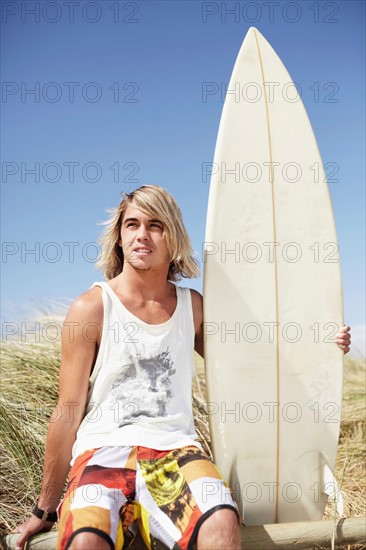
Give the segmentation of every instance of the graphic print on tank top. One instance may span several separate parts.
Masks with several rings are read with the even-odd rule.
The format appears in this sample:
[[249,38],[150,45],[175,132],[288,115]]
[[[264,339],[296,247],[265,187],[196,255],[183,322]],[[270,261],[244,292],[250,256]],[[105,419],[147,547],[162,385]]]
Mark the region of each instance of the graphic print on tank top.
[[114,402],[111,406],[118,414],[118,422],[120,427],[138,422],[142,418],[154,418],[167,416],[167,406],[173,396],[171,385],[171,377],[176,371],[168,348],[155,356],[143,357],[139,354],[135,356],[130,355],[130,361],[122,367],[113,383],[111,392]]

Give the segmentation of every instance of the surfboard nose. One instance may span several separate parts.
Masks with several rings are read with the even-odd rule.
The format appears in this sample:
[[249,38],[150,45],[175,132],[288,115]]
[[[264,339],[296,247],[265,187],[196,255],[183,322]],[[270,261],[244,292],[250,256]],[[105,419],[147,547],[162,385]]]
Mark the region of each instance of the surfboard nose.
[[253,60],[258,57],[258,49],[261,46],[267,49],[273,50],[269,43],[260,31],[256,27],[252,26],[248,30],[245,36],[240,49],[237,59],[244,58],[248,61],[247,58],[249,57],[253,57]]
[[257,28],[253,26],[249,28],[244,38],[244,39],[243,43],[250,40],[254,40],[255,38],[256,33],[258,33],[259,32]]
[[271,49],[272,50],[274,49],[273,48],[265,37],[256,27],[252,26],[248,30],[246,35],[244,39],[244,43],[247,39],[250,40],[258,41],[261,45],[265,44],[266,47]]

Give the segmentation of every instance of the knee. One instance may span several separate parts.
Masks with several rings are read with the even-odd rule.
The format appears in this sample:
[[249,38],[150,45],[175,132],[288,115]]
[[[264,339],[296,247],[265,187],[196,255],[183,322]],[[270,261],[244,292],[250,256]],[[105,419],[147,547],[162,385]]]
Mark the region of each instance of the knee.
[[197,541],[197,548],[218,548],[233,549],[237,550],[240,549],[240,533],[238,517],[234,510],[230,509],[219,509],[213,513],[204,521],[199,530]]
[[110,550],[114,548],[114,545],[111,546],[111,543],[102,535],[92,532],[85,531],[81,531],[74,535],[71,541],[68,546],[67,545],[68,550]]
[[213,513],[204,521],[203,526],[210,530],[230,530],[234,529],[239,528],[238,517],[234,510],[227,508],[217,510]]

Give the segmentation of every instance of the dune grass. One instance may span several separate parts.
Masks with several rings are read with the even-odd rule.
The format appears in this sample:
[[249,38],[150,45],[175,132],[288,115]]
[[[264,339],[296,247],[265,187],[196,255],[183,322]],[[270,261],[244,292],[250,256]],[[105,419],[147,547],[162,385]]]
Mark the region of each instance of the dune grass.
[[[1,437],[0,449],[1,477],[0,500],[0,529],[2,533],[8,532],[27,517],[39,494],[43,465],[43,454],[48,418],[57,400],[57,387],[61,350],[56,328],[47,331],[47,341],[42,338],[37,342],[29,336],[25,342],[14,340],[1,344],[1,397],[0,401],[1,415],[0,433]],[[346,516],[357,516],[366,514],[365,423],[365,365],[363,360],[346,358],[340,442],[336,468],[336,477],[342,480],[342,490]],[[197,429],[206,450],[210,453],[210,442],[205,405],[206,401],[203,362],[197,355],[196,360],[197,375],[195,379],[193,401]],[[328,505],[325,517],[333,517],[332,507]]]

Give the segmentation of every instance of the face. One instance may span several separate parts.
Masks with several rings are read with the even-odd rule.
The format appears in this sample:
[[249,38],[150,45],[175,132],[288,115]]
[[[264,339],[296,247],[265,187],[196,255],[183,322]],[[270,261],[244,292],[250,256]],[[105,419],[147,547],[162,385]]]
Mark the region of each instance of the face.
[[119,244],[123,248],[124,258],[125,262],[135,269],[147,271],[168,270],[170,263],[170,256],[164,236],[164,227],[162,222],[134,207],[133,203],[127,207],[124,215],[121,228]]

